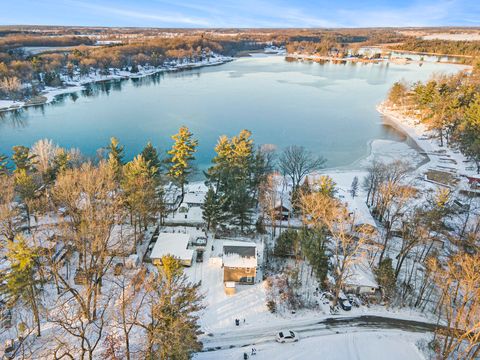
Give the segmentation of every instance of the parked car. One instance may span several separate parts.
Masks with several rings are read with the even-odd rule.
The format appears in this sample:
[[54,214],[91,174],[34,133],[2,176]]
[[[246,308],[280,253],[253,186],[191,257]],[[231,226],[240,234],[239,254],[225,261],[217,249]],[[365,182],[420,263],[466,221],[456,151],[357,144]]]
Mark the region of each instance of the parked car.
[[361,301],[360,300],[356,295],[352,294],[348,294],[347,297],[348,300],[353,306],[358,307],[361,305]]
[[352,309],[352,305],[351,304],[347,298],[344,294],[340,294],[339,299],[338,297],[338,302],[341,308],[345,311],[349,311]]
[[204,251],[202,250],[197,250],[196,261],[198,263],[204,262],[203,261],[203,257]]
[[289,330],[282,330],[284,331],[280,331],[276,336],[276,341],[280,343],[293,342],[297,342],[299,339],[298,334],[293,331]]
[[207,242],[207,238],[205,237],[197,237],[193,243],[194,245],[201,246],[206,246]]

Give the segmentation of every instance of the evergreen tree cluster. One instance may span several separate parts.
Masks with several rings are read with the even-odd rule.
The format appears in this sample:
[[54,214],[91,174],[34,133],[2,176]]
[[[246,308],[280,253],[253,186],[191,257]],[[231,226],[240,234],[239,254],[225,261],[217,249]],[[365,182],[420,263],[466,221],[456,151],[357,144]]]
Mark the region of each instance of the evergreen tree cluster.
[[397,107],[410,115],[416,116],[432,130],[436,132],[441,146],[445,143],[459,148],[465,156],[476,163],[478,173],[480,171],[480,64],[475,64],[471,73],[465,72],[447,76],[437,76],[426,82],[417,82],[412,85],[397,83],[391,88],[388,99],[389,103]]
[[[256,149],[250,131],[242,130],[238,135],[231,138],[224,136],[220,137],[215,147],[216,156],[212,159],[213,164],[206,172],[206,184],[211,190],[204,205],[204,210],[207,210],[208,222],[218,224],[225,220],[240,227],[241,231],[252,223],[252,213],[256,204],[259,184],[264,180],[270,169],[266,156],[261,150]],[[220,214],[224,214],[222,220],[216,216],[214,220],[211,214]]]

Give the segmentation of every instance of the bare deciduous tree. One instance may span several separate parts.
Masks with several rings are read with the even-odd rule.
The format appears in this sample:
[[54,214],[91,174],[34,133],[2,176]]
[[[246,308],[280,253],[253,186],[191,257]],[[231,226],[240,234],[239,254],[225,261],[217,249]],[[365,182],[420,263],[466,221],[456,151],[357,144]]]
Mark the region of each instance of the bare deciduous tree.
[[352,274],[352,268],[356,263],[364,261],[367,252],[370,245],[371,230],[365,226],[355,226],[354,217],[351,216],[346,206],[337,199],[319,192],[315,192],[308,194],[301,194],[300,204],[304,223],[309,226],[319,228],[324,228],[327,230],[334,269],[332,274],[335,280],[334,289],[334,295],[337,302],[339,295],[347,280]]
[[270,174],[265,181],[260,184],[259,199],[260,206],[264,216],[270,221],[272,240],[276,234],[276,223],[278,214],[277,207],[281,205],[281,198],[278,192],[279,186],[279,181],[278,177],[274,174]]
[[302,181],[306,176],[314,171],[322,168],[326,162],[326,159],[314,155],[302,146],[294,146],[286,147],[279,157],[279,166],[283,175],[289,178],[292,183],[294,192],[299,187]]
[[434,271],[434,280],[440,291],[440,314],[446,322],[447,329],[438,330],[437,335],[442,341],[441,350],[440,349],[442,359],[448,359],[452,357],[470,360],[477,359],[480,354],[480,261],[479,255],[457,254],[444,265],[437,261],[432,264]]

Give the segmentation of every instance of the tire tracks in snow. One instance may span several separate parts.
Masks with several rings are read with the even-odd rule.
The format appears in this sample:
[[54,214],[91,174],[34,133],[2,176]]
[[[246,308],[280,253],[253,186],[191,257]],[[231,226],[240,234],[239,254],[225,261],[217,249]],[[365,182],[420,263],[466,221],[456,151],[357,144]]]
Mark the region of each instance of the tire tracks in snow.
[[[210,351],[215,351],[233,348],[238,348],[261,344],[275,341],[275,334],[279,331],[286,328],[302,334],[299,339],[320,336],[327,336],[344,333],[353,332],[359,332],[381,330],[399,330],[413,332],[432,332],[443,327],[434,323],[372,315],[363,315],[351,317],[331,317],[319,320],[299,321],[292,320],[288,323],[279,324],[236,331],[205,335],[201,339],[204,345],[203,352]],[[348,339],[349,345],[355,352],[355,357],[358,358],[357,347],[354,340]]]

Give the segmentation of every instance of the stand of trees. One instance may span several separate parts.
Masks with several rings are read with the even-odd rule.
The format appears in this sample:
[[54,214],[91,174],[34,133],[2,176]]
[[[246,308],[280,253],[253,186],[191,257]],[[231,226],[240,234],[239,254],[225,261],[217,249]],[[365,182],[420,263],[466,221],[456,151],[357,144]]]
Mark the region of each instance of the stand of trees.
[[442,146],[446,144],[459,148],[468,158],[476,163],[478,172],[480,172],[480,118],[480,67],[477,63],[471,72],[463,72],[448,76],[437,76],[424,83],[420,82],[410,85],[399,83],[394,84],[390,91],[388,98],[388,104],[397,110],[418,118],[432,130],[436,132],[439,141]]
[[453,56],[457,55],[462,56],[469,56],[464,60],[468,62],[474,57],[480,56],[480,41],[472,41],[444,40],[438,39],[426,40],[416,37],[409,37],[399,45],[391,45],[389,48],[396,50],[402,50],[443,55],[449,55]]
[[[213,164],[205,173],[207,186],[214,190],[207,198],[203,208],[208,210],[208,224],[219,224],[223,221],[238,225],[242,233],[247,226],[251,225],[253,212],[257,204],[257,199],[260,186],[272,170],[272,166],[269,156],[260,149],[256,149],[251,134],[248,130],[242,130],[238,135],[231,138],[224,136],[220,137],[215,148],[216,156],[212,159]],[[215,208],[222,209],[223,218],[218,218],[220,211],[214,211]]]

